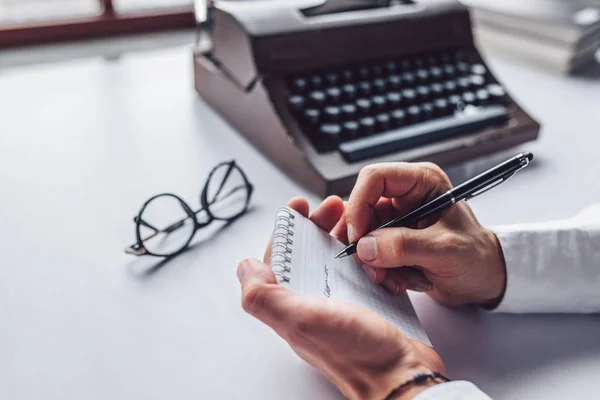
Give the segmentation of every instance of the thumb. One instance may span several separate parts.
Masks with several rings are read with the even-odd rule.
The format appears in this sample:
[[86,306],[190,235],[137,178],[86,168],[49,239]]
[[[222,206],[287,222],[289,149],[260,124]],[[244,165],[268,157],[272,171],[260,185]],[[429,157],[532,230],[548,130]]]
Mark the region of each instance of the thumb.
[[365,263],[373,267],[386,268],[393,268],[401,266],[418,265],[426,269],[442,262],[447,256],[444,244],[439,238],[443,237],[433,226],[425,229],[393,228],[387,228],[371,232],[368,236],[361,238],[357,247],[357,256]]
[[275,276],[270,267],[262,262],[254,259],[245,259],[238,266],[237,275],[242,287],[242,305],[245,311],[270,326],[276,330],[292,313],[290,311],[295,305],[295,296],[285,288],[279,285]]

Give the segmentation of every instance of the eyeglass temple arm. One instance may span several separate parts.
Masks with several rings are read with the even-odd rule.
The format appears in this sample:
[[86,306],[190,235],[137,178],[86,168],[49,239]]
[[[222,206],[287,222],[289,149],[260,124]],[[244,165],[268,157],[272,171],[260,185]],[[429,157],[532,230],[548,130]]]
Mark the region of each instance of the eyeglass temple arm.
[[140,224],[148,228],[153,230],[155,232],[151,236],[145,239],[153,237],[158,233],[171,233],[176,230],[180,228],[184,225],[186,220],[190,218],[189,216],[185,218],[176,222],[161,230],[156,228],[147,222],[143,219],[135,216],[134,220],[137,224],[138,220]]
[[135,216],[137,217],[134,217],[134,222],[137,223],[139,222],[142,225],[156,232],[159,232],[160,230],[156,228],[147,222],[142,218],[139,217],[139,216]]
[[[172,224],[163,230],[159,230],[141,218],[137,217],[134,217],[134,222],[139,223],[144,226],[148,228],[153,230],[154,232],[141,240],[141,242],[151,239],[157,235],[162,232],[167,233],[171,233],[176,230],[180,228],[185,225],[185,220],[189,218],[188,216],[184,219],[176,222]],[[140,250],[144,247],[139,243],[137,243],[132,245],[125,249],[126,253],[140,255]]]

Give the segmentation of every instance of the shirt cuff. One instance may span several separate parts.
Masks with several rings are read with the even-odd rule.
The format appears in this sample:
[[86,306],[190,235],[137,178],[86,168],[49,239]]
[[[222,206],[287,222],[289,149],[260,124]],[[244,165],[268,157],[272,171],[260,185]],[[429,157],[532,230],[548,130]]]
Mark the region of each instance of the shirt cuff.
[[531,265],[532,260],[527,260],[530,256],[530,248],[531,244],[524,233],[511,228],[495,228],[494,232],[500,243],[503,252],[506,269],[506,281],[504,294],[500,302],[497,307],[491,310],[493,312],[522,312],[525,304],[531,302],[531,292],[532,288],[529,283],[536,280],[534,276],[526,276],[536,272],[534,268],[526,268],[525,265]]
[[452,381],[449,382],[433,386],[418,394],[413,400],[493,400],[472,383],[467,381]]
[[572,218],[563,220],[498,227],[492,228],[500,243],[505,259],[507,279],[505,293],[499,305],[491,312],[523,313],[571,312],[597,312],[600,308],[600,296],[597,289],[600,282],[600,272],[597,267],[600,256],[600,205],[588,209]]

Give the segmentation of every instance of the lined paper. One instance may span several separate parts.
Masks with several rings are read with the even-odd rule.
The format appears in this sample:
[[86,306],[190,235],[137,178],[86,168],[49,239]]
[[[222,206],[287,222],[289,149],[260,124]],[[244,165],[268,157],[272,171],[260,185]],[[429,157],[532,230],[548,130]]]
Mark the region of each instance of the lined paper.
[[[335,260],[335,256],[345,245],[319,228],[309,220],[293,210],[287,210],[294,215],[293,238],[289,255],[289,270],[288,274],[289,282],[281,282],[297,293],[314,297],[327,297],[346,301],[374,311],[394,325],[410,338],[418,340],[428,345],[431,344],[416,314],[407,294],[393,296],[382,287],[373,283],[367,278],[357,262],[351,256]],[[278,251],[274,247],[273,254]]]

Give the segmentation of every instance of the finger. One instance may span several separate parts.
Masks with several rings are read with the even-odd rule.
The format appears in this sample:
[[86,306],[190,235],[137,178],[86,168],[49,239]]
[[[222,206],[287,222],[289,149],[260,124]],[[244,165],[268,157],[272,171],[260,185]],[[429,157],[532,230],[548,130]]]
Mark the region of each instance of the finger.
[[406,293],[406,282],[401,280],[395,280],[388,276],[382,283],[382,286],[390,293],[395,296],[398,296]]
[[338,240],[347,245],[349,242],[348,243],[347,232],[347,228],[345,216],[343,213],[342,215],[335,227],[332,229],[331,234],[333,236]]
[[[374,207],[373,219],[369,222],[370,230],[374,230],[385,223],[390,221],[393,218],[394,210],[391,200],[386,198],[381,198]],[[361,263],[363,271],[370,280],[376,284],[381,284],[386,279],[387,273],[385,269],[381,268],[375,268],[367,264],[363,264],[361,260],[356,253],[353,256],[357,262]]]
[[434,226],[426,229],[388,228],[374,231],[359,240],[357,248],[357,255],[361,261],[374,267],[385,268],[393,268],[406,265],[419,265],[426,269],[447,259],[448,248],[442,241],[446,235]]
[[[381,198],[373,208],[373,214],[369,222],[369,231],[374,231],[380,226],[388,222],[393,219],[394,211],[393,205],[390,199],[386,198]],[[385,272],[380,270],[376,271],[371,268],[363,268],[370,279],[376,283],[380,283],[385,277]],[[356,253],[353,256],[358,263],[363,263]]]
[[251,259],[247,259],[238,264],[237,275],[242,287],[242,305],[245,311],[277,330],[286,320],[295,306],[295,296],[286,289],[278,284],[276,277],[269,266],[257,260]]
[[288,207],[293,209],[302,215],[308,218],[309,212],[309,204],[307,200],[305,198],[301,197],[296,197],[291,199],[288,203]]
[[417,267],[399,267],[397,268],[388,270],[387,279],[391,280],[403,287],[407,290],[411,290],[419,292],[428,292],[432,290],[432,284],[421,269]]
[[453,295],[443,290],[437,286],[433,286],[433,288],[428,294],[432,299],[441,304],[445,305],[449,307],[455,308],[463,306],[467,303],[463,297],[459,296]]
[[381,197],[398,198],[399,203],[406,203],[412,207],[434,193],[440,194],[450,189],[452,184],[440,168],[430,163],[384,163],[369,166],[362,169],[359,175],[355,186],[350,196],[346,210],[346,215],[350,242],[370,231],[369,224],[374,215],[374,208]]
[[329,233],[335,226],[343,215],[344,209],[344,202],[339,196],[328,196],[321,204],[310,216],[310,219],[319,227]]
[[380,198],[376,205],[374,207],[373,211],[375,218],[371,225],[369,231],[374,230],[386,223],[392,220],[396,215],[396,211],[392,199],[386,198]]
[[[430,199],[420,200],[418,202],[408,201],[407,203],[406,198],[401,199],[381,197],[373,209],[374,220],[370,221],[369,227],[369,231],[373,231],[397,217],[405,214],[415,209],[423,203]],[[410,228],[420,227],[421,229],[431,225],[437,221],[437,217],[433,220],[427,219],[422,221],[425,222],[420,225],[416,224]]]
[[467,203],[463,201],[457,203],[443,212],[443,216],[437,223],[441,228],[451,231],[463,231],[472,224],[473,221],[478,221],[473,211]]
[[273,241],[273,237],[271,236],[263,257],[263,262],[268,265],[270,264],[272,248]]
[[388,270],[384,268],[376,268],[370,265],[362,263],[361,267],[368,278],[376,284],[380,284],[385,281],[388,273]]
[[368,232],[375,230],[382,225],[392,220],[395,216],[395,209],[391,199],[385,198],[380,198],[373,208],[373,211],[369,218],[368,224]]

